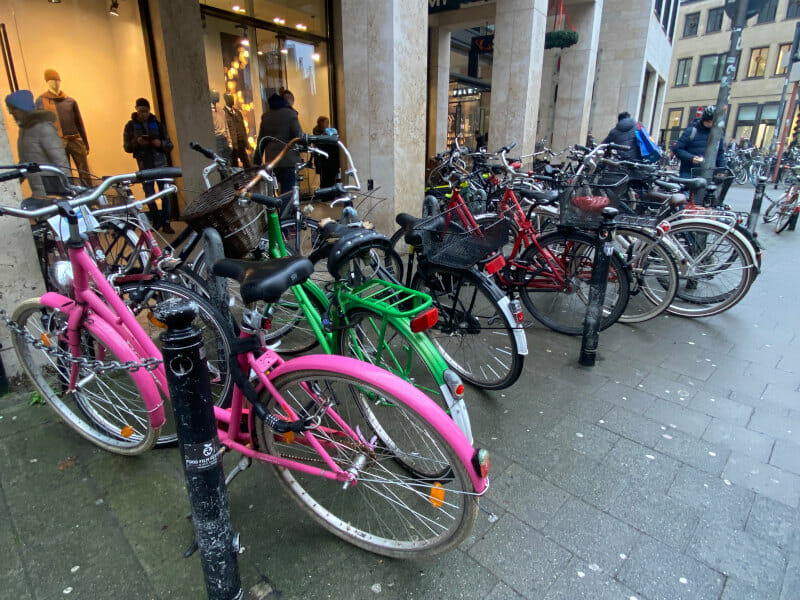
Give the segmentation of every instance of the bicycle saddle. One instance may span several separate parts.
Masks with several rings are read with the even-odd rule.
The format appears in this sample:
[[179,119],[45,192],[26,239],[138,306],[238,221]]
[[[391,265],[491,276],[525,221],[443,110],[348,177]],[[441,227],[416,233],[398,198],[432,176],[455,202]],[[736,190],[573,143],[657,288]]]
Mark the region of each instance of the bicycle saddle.
[[538,190],[525,186],[513,186],[512,191],[517,195],[528,200],[543,204],[553,204],[557,202],[559,195],[559,190]]
[[246,305],[258,300],[263,300],[269,302],[276,302],[285,291],[292,286],[302,283],[312,274],[314,269],[312,264],[306,257],[287,257],[263,261],[254,261],[231,259],[222,259],[213,264],[211,272],[215,275],[233,279],[239,282],[242,299]]
[[678,193],[661,192],[650,189],[645,195],[645,199],[648,200],[664,203],[668,203],[670,208],[675,208],[684,206],[688,202],[688,198],[684,194]]
[[349,227],[334,222],[327,225],[321,230],[325,240],[321,246],[312,252],[310,259],[313,264],[327,257],[327,268],[330,274],[337,279],[341,278],[341,270],[350,260],[372,249],[376,249],[384,252],[391,249],[391,242],[386,236],[379,232],[361,227]]
[[669,181],[676,183],[695,191],[705,188],[708,184],[707,180],[701,177],[691,178],[682,178],[674,176],[670,176]]

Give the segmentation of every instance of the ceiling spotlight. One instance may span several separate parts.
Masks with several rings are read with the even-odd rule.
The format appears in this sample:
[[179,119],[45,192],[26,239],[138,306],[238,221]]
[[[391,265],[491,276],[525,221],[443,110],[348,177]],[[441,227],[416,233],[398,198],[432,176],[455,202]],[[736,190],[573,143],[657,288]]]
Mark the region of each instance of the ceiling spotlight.
[[274,23],[281,25],[285,24],[285,19],[279,17],[275,17],[273,20]]
[[315,62],[319,62],[320,60],[320,54],[316,45],[314,47],[314,51],[311,56],[312,60]]
[[48,0],[50,4],[51,3],[54,4],[61,3],[61,0]]
[[305,31],[307,30],[307,26],[306,25],[302,23],[298,23],[297,25],[296,23],[296,29],[297,29],[301,31]]
[[232,6],[232,10],[236,12],[239,12],[241,7],[237,4],[235,4]]
[[109,14],[113,16],[119,16],[119,4],[118,0],[112,0],[110,6],[109,10]]

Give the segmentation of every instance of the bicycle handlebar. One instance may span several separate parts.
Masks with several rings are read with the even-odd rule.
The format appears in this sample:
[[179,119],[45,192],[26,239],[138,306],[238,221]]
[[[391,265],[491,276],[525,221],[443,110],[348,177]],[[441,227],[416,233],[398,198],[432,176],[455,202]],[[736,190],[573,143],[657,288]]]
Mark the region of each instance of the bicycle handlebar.
[[190,148],[202,154],[208,158],[212,160],[216,160],[222,158],[217,155],[211,150],[202,146],[198,142],[191,141],[189,144]]

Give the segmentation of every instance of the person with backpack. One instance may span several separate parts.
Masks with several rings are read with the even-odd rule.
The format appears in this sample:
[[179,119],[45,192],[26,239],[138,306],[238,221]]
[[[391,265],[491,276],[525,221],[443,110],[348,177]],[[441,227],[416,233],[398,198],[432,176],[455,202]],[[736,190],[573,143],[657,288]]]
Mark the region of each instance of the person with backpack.
[[619,156],[624,160],[635,161],[639,161],[642,159],[636,132],[639,126],[638,122],[633,120],[628,112],[621,112],[618,116],[618,121],[614,128],[611,129],[608,134],[602,142],[603,144],[612,143],[628,146],[628,150],[618,151]]
[[[695,119],[679,138],[673,150],[680,161],[680,178],[693,178],[692,170],[701,168],[703,162],[709,135],[713,126],[715,111],[715,107],[709,106],[704,108],[700,117]],[[723,139],[720,139],[717,152],[716,163],[716,168],[725,168],[727,164]]]

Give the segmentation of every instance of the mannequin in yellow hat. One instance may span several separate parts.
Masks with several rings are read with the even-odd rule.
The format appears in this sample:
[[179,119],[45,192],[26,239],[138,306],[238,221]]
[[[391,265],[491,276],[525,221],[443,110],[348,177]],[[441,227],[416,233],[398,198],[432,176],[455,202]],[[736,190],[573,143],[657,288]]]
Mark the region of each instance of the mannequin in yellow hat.
[[63,143],[67,155],[72,161],[84,185],[91,185],[88,162],[89,145],[87,135],[77,102],[61,90],[61,77],[55,69],[47,69],[44,73],[44,78],[47,84],[48,90],[39,96],[36,101],[36,108],[49,110],[55,114],[56,118],[55,124]]

